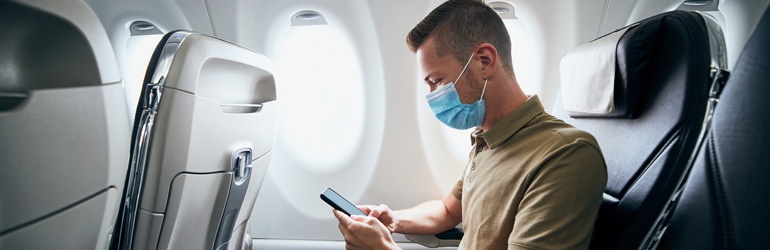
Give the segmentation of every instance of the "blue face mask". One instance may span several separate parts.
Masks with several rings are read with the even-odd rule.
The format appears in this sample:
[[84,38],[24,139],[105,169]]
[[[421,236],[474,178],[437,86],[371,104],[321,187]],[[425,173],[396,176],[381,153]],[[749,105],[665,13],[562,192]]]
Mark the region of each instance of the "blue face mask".
[[479,100],[471,104],[465,104],[461,103],[457,90],[455,89],[455,85],[466,69],[475,53],[474,52],[466,64],[455,82],[451,82],[426,95],[426,98],[433,112],[439,120],[448,126],[453,128],[462,130],[480,126],[483,122],[485,115],[485,105],[483,97],[487,82],[486,80]]

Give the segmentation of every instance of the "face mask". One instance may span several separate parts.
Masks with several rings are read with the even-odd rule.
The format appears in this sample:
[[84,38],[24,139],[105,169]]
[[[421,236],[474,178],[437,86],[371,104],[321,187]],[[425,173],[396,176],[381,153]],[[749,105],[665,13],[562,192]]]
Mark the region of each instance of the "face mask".
[[473,127],[477,127],[481,125],[485,116],[485,105],[483,97],[487,82],[486,80],[479,100],[471,104],[464,104],[460,102],[459,96],[455,88],[455,84],[460,78],[466,69],[475,53],[474,52],[466,64],[455,82],[451,82],[426,95],[426,98],[433,112],[440,121],[450,127],[463,130]]

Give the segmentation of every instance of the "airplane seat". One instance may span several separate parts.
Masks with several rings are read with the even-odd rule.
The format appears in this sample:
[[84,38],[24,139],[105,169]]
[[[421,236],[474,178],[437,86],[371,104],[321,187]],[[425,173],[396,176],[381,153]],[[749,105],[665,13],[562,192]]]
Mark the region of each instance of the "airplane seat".
[[112,249],[250,249],[251,240],[246,231],[253,206],[270,162],[277,132],[277,104],[272,62],[265,56],[231,43],[212,37],[185,31],[175,31],[165,35],[156,48],[146,74],[136,113],[131,148],[131,163]]
[[720,97],[712,118],[712,126],[675,208],[669,226],[664,232],[658,249],[762,249],[767,248],[767,228],[770,221],[770,200],[763,193],[770,189],[770,183],[766,178],[770,177],[770,165],[766,157],[770,149],[770,117],[767,112],[770,108],[770,100],[767,96],[770,91],[770,74],[767,70],[770,66],[770,8],[767,8],[746,44]]
[[[721,29],[711,17],[697,12],[671,11],[654,16],[615,31],[577,48],[564,57],[560,66],[562,83],[552,114],[594,135],[603,152],[608,172],[608,181],[592,238],[591,249],[634,249],[642,245],[685,170],[689,159],[702,132],[703,120],[706,113],[710,87],[716,79],[722,80],[726,70],[725,47]],[[428,247],[457,246],[463,234],[461,229],[456,228],[433,236],[406,235],[407,239]]]
[[721,32],[712,20],[696,12],[672,11],[654,16],[628,26],[574,49],[562,58],[560,70],[562,86],[552,113],[567,122],[594,135],[603,152],[608,172],[608,181],[592,238],[591,249],[638,249],[684,173],[701,133],[708,102],[711,79],[711,67],[724,69],[724,44]]
[[19,0],[15,1],[0,1],[0,24],[4,29],[0,41],[0,249],[103,249],[107,247],[120,202],[128,160],[130,129],[117,61],[103,26],[91,8],[81,0],[45,1]]

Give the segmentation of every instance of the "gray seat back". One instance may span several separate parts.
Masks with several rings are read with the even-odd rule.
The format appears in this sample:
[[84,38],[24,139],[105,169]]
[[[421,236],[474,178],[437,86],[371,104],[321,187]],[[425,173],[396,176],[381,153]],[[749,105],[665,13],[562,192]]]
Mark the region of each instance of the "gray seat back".
[[128,164],[128,152],[130,129],[119,71],[112,47],[101,23],[90,7],[80,0],[59,0],[55,1],[0,1],[0,26],[5,27],[0,39],[0,249],[104,249],[109,241],[111,229],[115,220]]
[[132,142],[131,165],[114,248],[122,249],[240,249],[252,241],[246,233],[251,212],[271,158],[277,130],[277,106],[272,62],[263,55],[216,38],[184,31],[167,33],[158,45],[147,72],[136,115]]

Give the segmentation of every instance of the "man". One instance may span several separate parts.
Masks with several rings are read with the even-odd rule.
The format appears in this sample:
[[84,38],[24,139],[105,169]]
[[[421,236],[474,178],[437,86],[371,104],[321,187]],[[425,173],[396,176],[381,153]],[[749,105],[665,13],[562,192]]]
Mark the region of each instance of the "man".
[[449,0],[435,9],[407,35],[407,43],[416,56],[431,92],[425,97],[437,118],[450,127],[461,129],[476,127],[472,135],[473,148],[466,169],[450,194],[441,200],[429,201],[409,209],[393,211],[384,205],[359,207],[370,216],[348,216],[338,211],[334,211],[349,249],[398,249],[390,234],[394,233],[432,235],[450,229],[462,222],[465,233],[459,249],[586,249],[590,242],[593,227],[607,179],[606,167],[598,145],[592,136],[565,123],[546,113],[537,96],[528,97],[520,89],[512,67],[510,38],[500,16],[481,0]]

